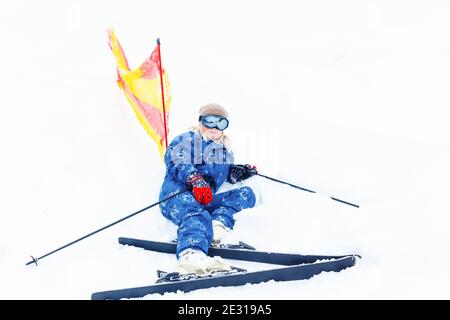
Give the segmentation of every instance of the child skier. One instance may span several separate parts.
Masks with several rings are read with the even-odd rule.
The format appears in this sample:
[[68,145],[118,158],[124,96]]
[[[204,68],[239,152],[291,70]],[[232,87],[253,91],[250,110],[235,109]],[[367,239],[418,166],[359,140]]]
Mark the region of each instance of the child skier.
[[235,225],[234,214],[244,209],[254,207],[256,200],[254,191],[248,186],[237,188],[221,193],[215,193],[225,181],[234,184],[257,174],[256,167],[249,165],[233,165],[234,158],[229,146],[229,141],[224,132],[229,123],[227,111],[220,105],[212,103],[199,108],[199,123],[197,127],[176,137],[170,144],[165,154],[166,174],[160,192],[160,200],[186,189],[186,191],[160,205],[161,213],[178,226],[177,237],[177,250],[178,268],[180,273],[190,273],[205,274],[218,270],[229,270],[229,265],[219,257],[207,257],[208,248],[212,242],[219,243],[223,236]]

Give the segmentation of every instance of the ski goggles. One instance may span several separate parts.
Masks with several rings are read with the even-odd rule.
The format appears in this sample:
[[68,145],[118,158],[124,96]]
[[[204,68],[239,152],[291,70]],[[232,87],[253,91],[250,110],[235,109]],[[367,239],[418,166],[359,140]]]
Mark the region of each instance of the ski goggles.
[[199,119],[204,127],[211,128],[215,128],[221,131],[225,130],[228,127],[229,123],[228,119],[222,116],[214,115],[206,115],[204,116],[199,116]]

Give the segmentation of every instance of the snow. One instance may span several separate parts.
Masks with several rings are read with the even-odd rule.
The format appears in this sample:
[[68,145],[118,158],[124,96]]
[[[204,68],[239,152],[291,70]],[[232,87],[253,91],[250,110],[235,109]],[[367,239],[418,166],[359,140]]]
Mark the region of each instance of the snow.
[[450,74],[450,44],[448,40],[450,5],[447,1],[229,1],[222,3],[206,1],[35,1],[19,0],[0,4],[0,58],[2,62],[0,136],[1,154],[0,299],[89,299],[91,292],[151,284],[156,278],[156,269],[169,270],[175,268],[175,257],[118,245],[118,235],[166,241],[175,237],[176,228],[163,218],[156,207],[42,260],[39,267],[25,267],[30,255],[39,256],[156,201],[164,170],[155,146],[140,125],[115,82],[115,63],[107,43],[106,28],[113,26],[133,68],[145,60],[152,51],[157,37],[161,37],[163,62],[172,83],[171,138],[195,123],[198,107],[210,101],[221,103],[230,111],[230,133],[237,163],[255,163],[263,174],[362,205],[358,209],[258,177],[264,204],[238,214],[234,236],[263,250],[317,254],[360,253],[363,257],[355,267],[338,273],[324,273],[309,280],[200,290],[185,294],[150,295],[149,299],[448,299],[450,253],[448,188],[450,151],[448,118]]

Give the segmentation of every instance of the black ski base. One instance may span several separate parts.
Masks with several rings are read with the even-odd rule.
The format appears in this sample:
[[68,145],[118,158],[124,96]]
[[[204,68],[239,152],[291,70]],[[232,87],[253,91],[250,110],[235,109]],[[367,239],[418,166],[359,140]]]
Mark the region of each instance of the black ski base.
[[246,284],[256,284],[272,280],[281,281],[304,280],[325,271],[333,271],[338,272],[355,264],[355,256],[349,256],[338,260],[301,265],[284,267],[254,272],[248,272],[215,276],[169,282],[153,284],[148,286],[107,291],[99,292],[92,294],[92,300],[120,299],[127,298],[140,298],[146,295],[155,293],[162,294],[172,292],[189,292],[195,290],[221,286],[224,287],[245,285]]
[[[95,300],[134,298],[140,298],[146,295],[155,293],[162,294],[172,292],[189,292],[195,290],[223,286],[221,287],[238,286],[248,284],[256,284],[272,280],[279,281],[306,280],[323,272],[333,271],[337,272],[355,265],[358,255],[336,256],[324,256],[272,253],[246,249],[221,248],[210,248],[209,255],[218,255],[225,258],[283,265],[285,266],[267,270],[250,272],[239,268],[235,268],[229,272],[220,272],[200,277],[193,275],[181,275],[175,272],[170,274],[159,270],[157,283],[147,286],[92,293],[91,299]],[[128,238],[119,238],[119,243],[131,245],[159,252],[175,253],[176,247],[175,243],[158,242]]]
[[[209,248],[208,253],[209,256],[219,256],[226,259],[239,260],[272,264],[283,265],[295,265],[307,263],[313,263],[319,260],[339,259],[344,257],[353,256],[361,258],[359,255],[350,254],[346,255],[307,255],[273,252],[259,251],[244,243],[240,242],[240,244],[249,247],[244,250],[241,246],[237,247],[233,246],[233,247],[226,246],[218,247],[213,246]],[[173,242],[162,242],[147,240],[136,239],[132,238],[120,237],[118,240],[120,244],[133,246],[156,252],[175,254],[177,244]]]

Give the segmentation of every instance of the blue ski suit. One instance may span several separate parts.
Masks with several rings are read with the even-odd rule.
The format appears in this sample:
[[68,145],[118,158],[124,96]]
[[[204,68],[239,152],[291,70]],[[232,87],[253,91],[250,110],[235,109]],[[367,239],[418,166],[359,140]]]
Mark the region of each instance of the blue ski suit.
[[[177,258],[179,253],[188,248],[199,249],[207,253],[213,237],[212,220],[217,220],[221,222],[227,227],[232,229],[235,223],[234,214],[244,209],[255,207],[255,195],[252,189],[248,187],[237,188],[221,193],[215,193],[225,181],[231,182],[228,178],[230,165],[234,162],[233,153],[227,150],[224,145],[203,138],[201,134],[195,131],[189,131],[178,136],[171,142],[165,154],[166,174],[160,192],[159,200],[162,200],[182,190],[187,191],[160,204],[161,213],[178,226],[177,237]],[[210,185],[213,195],[213,202],[207,205],[202,205],[197,202],[186,182],[187,176],[195,171],[199,172]]]

